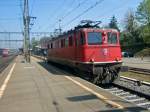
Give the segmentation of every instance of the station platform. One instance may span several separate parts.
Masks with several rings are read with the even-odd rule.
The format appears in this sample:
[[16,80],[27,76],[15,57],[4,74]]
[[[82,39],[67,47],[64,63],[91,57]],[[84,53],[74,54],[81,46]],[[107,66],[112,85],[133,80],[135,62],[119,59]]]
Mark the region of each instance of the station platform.
[[150,69],[150,57],[147,57],[142,59],[140,58],[123,58],[123,66],[127,66],[137,68]]
[[119,97],[115,96],[103,89],[80,78],[79,77],[73,76],[67,73],[63,72],[57,68],[38,59],[33,57],[31,59],[31,63],[26,63],[22,56],[18,56],[0,75],[0,112],[146,112],[148,111],[124,100]]

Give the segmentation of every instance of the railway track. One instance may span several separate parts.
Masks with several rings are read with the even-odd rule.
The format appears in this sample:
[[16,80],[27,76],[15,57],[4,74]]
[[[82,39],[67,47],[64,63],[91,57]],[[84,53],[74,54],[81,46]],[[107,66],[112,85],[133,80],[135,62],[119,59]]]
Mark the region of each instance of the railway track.
[[[13,62],[12,61],[16,56],[17,55],[13,55],[9,57],[4,59],[6,61],[0,61],[0,73],[11,63],[9,62]],[[2,57],[1,56],[1,58],[2,58]]]
[[150,75],[150,69],[137,68],[133,67],[128,67],[128,70],[131,72],[143,74],[148,75]]
[[138,80],[125,77],[123,77],[121,76],[119,81],[115,82],[111,87],[103,87],[104,89],[117,96],[122,98],[123,99],[127,101],[135,104],[142,107],[147,109],[150,110],[150,83],[144,82],[139,82]]

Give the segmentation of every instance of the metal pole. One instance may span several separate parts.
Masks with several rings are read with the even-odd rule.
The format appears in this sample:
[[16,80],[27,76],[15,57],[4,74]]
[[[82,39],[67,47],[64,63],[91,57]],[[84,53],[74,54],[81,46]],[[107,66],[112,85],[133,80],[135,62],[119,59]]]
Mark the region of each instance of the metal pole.
[[29,11],[28,0],[24,0],[24,16],[23,14],[24,22],[24,54],[27,62],[30,62],[30,42],[29,27],[30,19],[29,15]]
[[25,25],[26,27],[25,23],[26,25],[25,18],[25,7],[26,3],[25,0],[24,1],[24,7],[23,18],[24,30],[23,37],[24,35],[24,49],[23,50],[25,58],[26,60],[26,29]]

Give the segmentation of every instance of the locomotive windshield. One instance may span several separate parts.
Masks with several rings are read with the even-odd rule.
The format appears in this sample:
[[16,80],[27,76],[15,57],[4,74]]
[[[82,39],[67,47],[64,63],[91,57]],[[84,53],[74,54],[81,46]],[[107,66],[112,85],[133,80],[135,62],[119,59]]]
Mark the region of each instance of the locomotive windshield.
[[102,33],[100,32],[89,32],[88,35],[88,43],[89,45],[102,44]]
[[108,39],[108,43],[111,44],[116,44],[117,42],[117,34],[115,33],[108,32],[107,35]]

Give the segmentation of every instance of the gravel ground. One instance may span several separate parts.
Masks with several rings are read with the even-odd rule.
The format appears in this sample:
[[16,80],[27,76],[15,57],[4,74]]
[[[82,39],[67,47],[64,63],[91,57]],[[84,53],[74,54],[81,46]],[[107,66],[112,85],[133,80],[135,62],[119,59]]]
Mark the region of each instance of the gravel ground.
[[115,83],[115,84],[120,85],[127,88],[132,90],[135,91],[148,95],[150,95],[150,87],[145,85],[137,86],[137,84],[131,81],[127,81],[126,79],[121,79],[121,80]]

